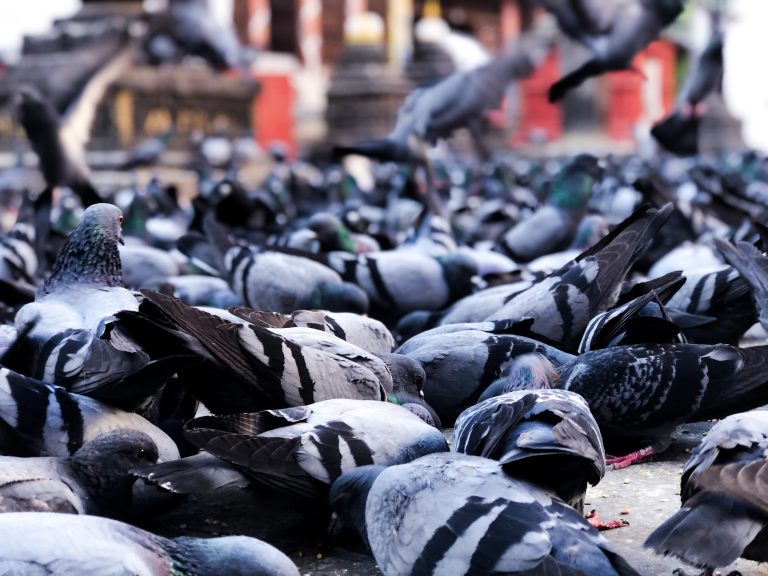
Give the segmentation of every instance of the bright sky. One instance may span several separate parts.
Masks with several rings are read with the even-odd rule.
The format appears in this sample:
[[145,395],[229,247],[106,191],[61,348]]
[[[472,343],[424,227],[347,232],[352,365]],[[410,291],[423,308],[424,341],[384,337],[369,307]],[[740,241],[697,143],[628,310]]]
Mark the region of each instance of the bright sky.
[[20,2],[12,0],[1,0],[0,5],[0,54],[16,56],[20,50],[23,35],[44,32],[50,28],[51,22],[54,18],[69,16],[76,12],[81,5],[80,0],[24,0]]

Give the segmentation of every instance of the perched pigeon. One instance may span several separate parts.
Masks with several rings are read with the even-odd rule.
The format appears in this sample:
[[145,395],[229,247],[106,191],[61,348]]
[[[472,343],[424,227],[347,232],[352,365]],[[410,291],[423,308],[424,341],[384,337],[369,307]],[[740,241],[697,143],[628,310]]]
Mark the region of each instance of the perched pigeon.
[[491,458],[500,462],[508,473],[554,492],[567,503],[582,511],[587,484],[596,485],[605,473],[605,456],[600,431],[585,401],[577,394],[563,390],[552,389],[548,390],[516,390],[488,399],[464,411],[455,422],[455,448],[457,452]]
[[323,493],[343,473],[355,467],[370,464],[390,465],[409,461],[429,453],[447,450],[447,444],[441,432],[404,407],[386,402],[337,399],[300,407],[218,417],[208,416],[195,419],[187,424],[185,432],[188,439],[202,449],[235,465],[259,482],[280,490],[308,497]]
[[[236,323],[186,305],[171,297],[146,290],[139,312],[123,311],[117,315],[119,328],[147,345],[158,340],[169,340],[204,359],[205,363],[179,374],[181,381],[214,413],[233,413],[308,404],[332,398],[349,398],[373,400],[385,400],[387,392],[384,383],[366,366],[351,359],[313,347],[301,345],[275,330],[240,320]],[[140,332],[131,330],[130,326],[137,321],[141,329],[146,324],[152,324]],[[313,330],[319,337],[332,336]],[[339,339],[346,346],[352,346]]]
[[708,344],[723,343],[737,345],[742,336],[758,319],[748,284],[735,268],[724,267],[715,271],[686,274],[686,282],[666,304],[671,319],[680,326],[689,342]]
[[567,74],[549,88],[549,102],[555,102],[562,99],[566,93],[582,84],[586,79],[611,71],[633,69],[632,60],[636,54],[657,38],[661,32],[679,16],[684,6],[683,0],[614,0],[610,2],[590,0],[535,0],[555,16],[561,29],[570,37],[583,43],[591,51],[591,58],[575,70]]
[[442,326],[420,334],[403,343],[397,352],[415,359],[423,366],[426,376],[424,387],[425,398],[446,425],[450,425],[463,410],[475,403],[480,395],[490,384],[513,368],[515,357],[537,351],[557,365],[570,361],[572,356],[533,339],[504,332],[505,322],[486,322],[474,324]]
[[15,345],[3,356],[3,364],[19,372],[66,388],[73,392],[86,394],[132,408],[155,392],[179,367],[190,363],[188,355],[162,351],[157,360],[112,329],[113,315],[122,310],[138,310],[138,302],[134,294],[124,287],[118,245],[122,241],[121,224],[123,217],[119,208],[110,204],[95,204],[86,210],[79,225],[71,234],[58,256],[48,279],[39,286],[35,301],[22,307],[17,314],[15,322],[19,335]]
[[428,455],[409,463],[390,467],[366,466],[343,475],[332,486],[329,497],[335,516],[335,527],[355,528],[371,550],[381,571],[387,576],[410,574],[416,576],[478,574],[567,574],[634,575],[638,574],[587,522],[581,515],[552,494],[526,482],[507,476],[498,462],[480,457],[449,453]]
[[686,279],[679,272],[668,275],[669,281],[658,287],[619,306],[597,315],[589,322],[578,349],[579,353],[617,345],[651,343],[686,343],[685,338],[681,334],[681,328],[669,319],[663,304],[671,298],[678,289],[685,283]]
[[169,129],[155,136],[141,141],[132,149],[124,162],[120,165],[120,169],[125,170],[131,170],[140,167],[150,166],[155,164],[166,150],[175,131],[174,127],[170,127]]
[[740,276],[751,290],[753,302],[758,313],[757,318],[764,328],[768,328],[768,257],[764,256],[759,250],[749,243],[740,241],[733,245],[717,238],[716,245],[719,250],[727,260],[738,272]]
[[25,457],[0,456],[0,512],[12,512],[33,511],[99,515],[113,517],[126,517],[130,512],[134,477],[128,472],[136,467],[145,467],[156,463],[158,456],[157,449],[149,436],[137,430],[114,430],[85,444],[70,457]]
[[681,480],[681,509],[653,532],[644,545],[664,554],[671,554],[693,564],[707,566],[710,571],[715,567],[727,565],[741,557],[761,562],[768,561],[768,410],[756,410],[730,416],[715,424],[686,463]]
[[768,403],[768,383],[765,372],[768,361],[768,345],[741,349],[727,345],[671,344],[641,344],[613,347],[585,353],[559,368],[561,378],[559,387],[578,393],[585,398],[600,427],[605,443],[610,446],[628,442],[647,446],[627,456],[608,460],[616,468],[624,467],[659,453],[668,447],[673,429],[681,423],[723,417],[738,411],[754,408]]
[[590,319],[595,315],[611,307],[617,300],[625,276],[642,250],[658,232],[670,214],[673,207],[669,204],[658,210],[647,207],[641,208],[618,226],[608,235],[573,261],[514,297],[501,308],[486,319],[491,320],[517,319],[528,317],[535,319],[531,331],[560,343],[568,349],[575,350]]
[[71,393],[62,388],[46,384],[13,372],[5,368],[0,368],[0,453],[18,456],[52,456],[65,457],[73,454],[84,444],[103,434],[120,429],[130,429],[139,431],[150,437],[155,445],[161,461],[176,460],[179,456],[178,448],[167,434],[139,415],[112,407],[89,397]]
[[518,223],[501,238],[499,249],[518,262],[528,262],[538,257],[567,248],[573,241],[588,204],[594,186],[602,174],[597,158],[587,154],[579,154],[565,164],[553,180],[546,204],[542,205],[534,214]]
[[231,536],[205,539],[201,538],[181,537],[172,539],[161,537],[128,524],[106,518],[45,513],[0,513],[0,531],[4,534],[2,555],[0,559],[0,572],[8,574],[36,574],[53,573],[63,576],[74,576],[78,574],[133,574],[180,573],[204,576],[238,576],[244,574],[257,574],[267,576],[299,576],[299,572],[289,558],[272,546],[254,538],[242,536]]
[[356,256],[345,252],[334,252],[327,255],[328,264],[346,281],[355,283],[363,289],[373,305],[386,312],[397,316],[416,310],[435,310],[443,308],[470,293],[473,287],[472,277],[477,274],[477,264],[470,256],[460,253],[454,253],[433,257],[413,250],[403,251],[386,251]]
[[340,274],[325,265],[308,258],[271,249],[257,249],[246,246],[234,246],[221,251],[224,255],[224,264],[231,286],[247,306],[264,310],[288,314],[299,309],[321,309],[365,313],[368,308],[368,297],[360,288],[343,280]]

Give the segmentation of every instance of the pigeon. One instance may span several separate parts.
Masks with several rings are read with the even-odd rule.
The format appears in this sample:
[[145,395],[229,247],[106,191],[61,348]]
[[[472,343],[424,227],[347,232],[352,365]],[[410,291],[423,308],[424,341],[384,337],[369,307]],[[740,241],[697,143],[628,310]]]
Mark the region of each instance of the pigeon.
[[0,456],[0,512],[15,512],[32,511],[98,515],[119,518],[129,516],[134,478],[128,472],[135,467],[145,467],[156,463],[158,456],[157,449],[149,436],[137,430],[124,429],[112,431],[86,443],[70,457],[26,457]]
[[184,275],[165,277],[155,285],[149,284],[144,287],[158,290],[172,295],[190,306],[205,306],[223,309],[233,306],[237,306],[242,303],[241,299],[230,287],[228,282],[222,278],[198,274],[186,274]]
[[245,473],[232,464],[207,452],[202,451],[196,454],[146,467],[133,469],[131,474],[153,485],[176,494],[211,495],[214,491],[232,488],[244,488],[250,486],[255,482]]
[[433,257],[414,251],[402,251],[394,250],[355,256],[345,252],[334,252],[327,255],[328,264],[346,281],[354,283],[364,290],[373,305],[386,314],[398,316],[416,310],[440,310],[472,291],[472,277],[477,274],[477,263],[467,254],[455,253]]
[[[173,298],[156,292],[142,290],[144,297],[139,312],[123,311],[117,314],[119,326],[141,344],[147,346],[158,340],[168,340],[203,359],[204,363],[178,375],[186,387],[214,413],[225,414],[302,405],[333,398],[351,398],[382,401],[386,399],[387,391],[377,375],[362,364],[335,354],[294,342],[279,332],[240,320],[231,322],[213,314],[188,306]],[[130,325],[139,322],[140,331],[132,331]],[[315,331],[321,337],[323,332]]]
[[284,252],[275,248],[257,248],[245,245],[231,245],[222,226],[208,221],[207,226],[208,233],[217,239],[215,243],[223,258],[223,267],[232,288],[240,297],[244,304],[252,308],[287,314],[300,309],[320,309],[364,313],[368,311],[368,297],[360,288],[343,280],[338,273],[327,266],[308,257]]
[[768,257],[764,256],[757,248],[747,242],[739,241],[734,244],[729,243],[721,239],[716,239],[715,242],[718,249],[727,261],[738,271],[740,277],[749,286],[755,308],[758,313],[757,318],[764,328],[768,328]]
[[639,209],[604,238],[573,261],[554,272],[527,290],[516,295],[501,308],[485,319],[490,320],[519,319],[525,317],[533,318],[532,331],[560,344],[566,349],[575,351],[590,319],[613,305],[618,298],[625,276],[640,253],[661,228],[672,210],[672,205],[668,204],[658,210],[645,206]]
[[541,390],[513,390],[486,400],[462,412],[455,424],[455,450],[460,453],[486,457],[499,461],[506,472],[516,478],[523,479],[553,492],[570,505],[582,512],[587,483],[595,486],[605,474],[605,454],[599,429],[585,401],[577,394],[565,390],[545,389]]
[[681,328],[669,318],[664,305],[687,280],[678,271],[667,276],[668,281],[646,293],[596,316],[590,320],[578,348],[579,354],[589,351],[616,345],[651,343],[683,343],[688,342],[681,333]]
[[334,399],[299,407],[225,416],[206,416],[194,419],[185,426],[185,435],[190,441],[202,449],[237,466],[256,481],[272,488],[309,498],[325,493],[330,485],[343,473],[355,467],[370,464],[390,465],[410,461],[423,455],[449,449],[441,432],[405,407],[386,402]]
[[650,534],[644,545],[660,553],[671,554],[697,566],[706,566],[711,573],[714,568],[728,565],[740,557],[762,562],[768,560],[768,427],[768,410],[755,410],[730,416],[715,424],[686,462],[681,480],[681,509]]
[[180,274],[182,265],[178,258],[172,254],[162,249],[136,243],[131,243],[119,246],[119,251],[123,274],[124,285],[131,289],[138,289]]
[[672,431],[681,423],[724,417],[738,411],[750,409],[768,403],[768,381],[765,377],[765,367],[768,360],[768,346],[741,348],[725,345],[675,344],[638,344],[612,347],[585,353],[559,368],[561,388],[575,392],[584,397],[597,421],[607,445],[624,443],[641,444],[643,448],[626,456],[607,459],[616,468],[622,468],[660,453],[669,446]]
[[510,53],[492,59],[487,63],[466,71],[456,72],[434,85],[418,89],[410,93],[399,110],[394,128],[386,138],[361,142],[348,146],[336,146],[336,154],[359,154],[382,160],[424,165],[429,183],[425,203],[434,214],[443,214],[442,206],[432,185],[431,168],[427,154],[429,146],[435,144],[437,140],[450,137],[455,130],[466,127],[476,136],[475,140],[484,152],[479,139],[480,125],[486,112],[498,106],[509,84],[515,80],[525,78],[532,73],[538,63],[546,59],[552,32],[540,24],[525,35]]
[[92,516],[74,516],[61,514],[20,512],[0,515],[0,531],[4,534],[3,553],[0,559],[0,572],[8,574],[36,574],[53,573],[63,576],[73,576],[79,574],[128,574],[185,573],[203,576],[236,576],[244,574],[257,574],[267,576],[299,576],[299,571],[288,557],[272,546],[254,538],[243,536],[230,536],[203,539],[188,537],[165,538],[116,520]]
[[517,224],[503,236],[499,243],[499,249],[511,257],[515,262],[524,263],[544,255],[565,249],[573,242],[580,223],[585,213],[593,187],[601,176],[602,171],[595,156],[587,154],[579,154],[565,164],[553,179],[546,203],[539,208],[534,214]]
[[122,242],[121,223],[124,216],[115,205],[101,203],[90,206],[58,255],[50,275],[38,288],[35,301],[24,306],[17,313],[15,323],[19,336],[16,342],[1,359],[4,365],[26,375],[64,387],[73,392],[87,394],[132,409],[154,393],[180,366],[189,365],[193,356],[178,350],[166,350],[163,344],[154,343],[155,349],[162,348],[154,358],[114,330],[112,322],[115,313],[122,310],[138,310],[136,295],[124,287],[118,245]]
[[86,396],[71,393],[62,388],[41,382],[0,367],[0,453],[18,456],[40,456],[63,457],[72,455],[86,443],[106,433],[120,429],[130,429],[139,431],[150,437],[156,446],[160,461],[176,460],[179,456],[179,449],[167,434],[138,414],[118,409]]
[[127,158],[120,166],[120,170],[131,170],[140,167],[152,166],[157,163],[161,156],[167,149],[176,129],[172,125],[171,127],[157,135],[139,142],[130,152]]
[[698,141],[701,118],[701,105],[712,92],[720,92],[723,75],[724,34],[719,23],[719,17],[712,13],[713,25],[711,36],[706,46],[696,60],[680,92],[676,106],[669,115],[654,124],[650,133],[664,149],[679,155],[692,155],[698,153],[699,149]]
[[203,0],[174,0],[167,9],[151,14],[148,32],[145,43],[145,51],[151,64],[165,64],[187,55],[200,57],[213,69],[219,71],[235,68],[240,64],[241,48],[238,40],[232,28],[224,26],[210,13],[207,2]]
[[[420,395],[425,375],[419,363],[404,355],[386,353],[376,355],[328,331],[299,326],[285,327],[279,328],[266,328],[271,332],[298,346],[312,348],[356,362],[374,373],[388,394],[401,391]],[[231,308],[231,312],[247,321],[251,320],[251,309]]]
[[0,235],[0,280],[10,282],[23,282],[29,285],[36,285],[36,279],[38,264],[35,248],[35,230],[32,224],[19,220],[14,225],[6,234]]
[[724,266],[715,271],[686,274],[686,282],[665,305],[673,321],[683,328],[683,332],[689,342],[708,344],[723,343],[737,345],[743,335],[758,319],[748,284],[735,268]]
[[592,0],[534,0],[555,16],[559,26],[566,35],[584,44],[591,51],[591,58],[575,70],[570,72],[553,84],[549,89],[548,98],[550,102],[558,102],[571,90],[579,86],[588,78],[612,71],[633,70],[632,59],[651,42],[683,12],[684,0],[613,0],[609,3]]
[[342,475],[331,487],[329,499],[334,514],[333,529],[354,528],[368,545],[381,571],[387,576],[410,574],[415,576],[477,574],[571,574],[634,575],[638,574],[581,515],[552,494],[534,485],[507,475],[498,462],[481,457],[451,453],[426,455],[410,463],[386,467],[364,466]]
[[450,425],[464,409],[474,404],[480,395],[489,385],[512,369],[516,356],[536,352],[540,353],[557,365],[571,361],[572,356],[557,349],[534,339],[504,332],[509,322],[485,322],[476,324],[448,325],[433,329],[418,335],[405,342],[395,351],[418,361],[425,370],[424,397],[446,425]]

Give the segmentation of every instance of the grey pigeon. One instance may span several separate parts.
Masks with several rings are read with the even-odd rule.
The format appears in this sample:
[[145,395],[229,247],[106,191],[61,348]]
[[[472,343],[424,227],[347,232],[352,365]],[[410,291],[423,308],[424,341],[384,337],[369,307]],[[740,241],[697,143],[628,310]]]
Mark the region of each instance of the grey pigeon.
[[507,254],[517,262],[529,262],[538,257],[565,249],[571,245],[584,215],[594,186],[602,175],[603,169],[599,166],[597,157],[587,154],[579,154],[565,164],[553,179],[546,203],[530,216],[517,224],[503,236],[499,243],[499,250]]
[[585,398],[600,427],[606,446],[619,445],[623,442],[645,446],[640,450],[621,458],[607,460],[616,467],[623,467],[657,454],[668,447],[673,429],[682,423],[723,417],[768,403],[768,380],[765,373],[768,360],[768,346],[741,348],[724,345],[672,344],[641,344],[612,347],[583,354],[559,368],[561,378],[559,387],[578,393]]
[[239,576],[245,574],[264,576],[299,576],[299,571],[288,557],[272,546],[254,538],[243,536],[231,536],[205,539],[188,537],[164,538],[125,523],[105,518],[44,513],[11,513],[0,515],[0,531],[4,534],[3,553],[0,559],[0,572],[8,574],[56,574],[60,576],[74,576],[84,574],[136,574],[179,573],[203,576]]
[[335,399],[300,407],[216,417],[208,416],[192,420],[185,426],[185,435],[194,444],[210,453],[235,465],[258,482],[274,488],[307,497],[323,494],[334,480],[349,469],[367,464],[389,465],[409,461],[429,453],[447,450],[447,444],[441,432],[404,407],[387,402]]
[[768,258],[752,245],[746,242],[740,241],[733,244],[717,238],[715,242],[719,251],[738,272],[745,283],[749,286],[754,304],[758,314],[758,319],[763,327],[768,327]]
[[12,512],[33,511],[99,515],[113,517],[125,517],[130,513],[130,509],[134,479],[128,472],[135,467],[144,467],[157,463],[157,449],[149,436],[137,430],[115,430],[86,443],[75,454],[63,458],[51,457],[25,457],[0,456],[0,512]]
[[221,254],[223,269],[233,289],[248,307],[287,314],[299,309],[325,309],[333,311],[367,312],[369,303],[366,295],[360,288],[343,280],[337,272],[314,259],[275,248],[260,248],[244,245],[232,245],[223,227],[215,222],[207,222],[206,227],[208,235],[213,239],[215,247]]
[[507,472],[516,478],[523,479],[553,492],[581,512],[587,484],[596,485],[605,474],[605,455],[599,428],[584,399],[576,394],[563,389],[511,391],[484,401],[462,412],[455,424],[455,450],[460,453],[486,457],[499,461]]
[[568,73],[550,87],[548,96],[551,103],[561,100],[566,93],[582,84],[588,78],[612,71],[632,69],[632,58],[658,37],[660,33],[680,15],[684,6],[684,0],[535,0],[555,16],[561,29],[570,37],[583,43],[591,51],[591,58],[575,70]]
[[736,345],[747,330],[757,321],[757,317],[748,284],[735,268],[726,266],[714,271],[689,273],[686,282],[680,289],[666,304],[671,319],[681,326],[688,341],[704,344],[714,344],[723,343]]
[[5,368],[0,368],[0,453],[18,456],[51,456],[64,457],[74,454],[81,446],[97,437],[114,430],[131,429],[139,431],[150,437],[155,445],[161,461],[176,460],[180,455],[175,443],[167,434],[140,415],[110,406],[92,398],[68,392],[63,388],[47,384],[19,374]]
[[[236,323],[187,305],[171,297],[145,290],[139,313],[127,311],[118,314],[119,324],[124,331],[133,321],[153,326],[134,336],[149,345],[158,340],[170,340],[196,354],[206,362],[179,375],[183,384],[214,413],[233,413],[308,404],[332,398],[351,398],[373,400],[385,400],[387,393],[385,385],[374,372],[361,363],[334,353],[298,343],[275,330],[240,320]],[[319,338],[332,335],[312,330]],[[337,341],[348,349],[353,346],[341,340]],[[377,366],[381,367],[381,361],[376,357]]]
[[719,15],[712,13],[713,27],[710,38],[706,46],[696,59],[679,93],[675,107],[666,117],[655,123],[651,130],[651,134],[664,149],[679,155],[691,155],[699,152],[699,127],[702,115],[701,105],[712,92],[721,92],[723,73],[724,35],[719,22]]
[[534,319],[532,331],[575,351],[589,320],[597,314],[609,308],[617,301],[625,276],[642,251],[657,233],[671,213],[672,204],[657,210],[646,206],[639,209],[604,238],[573,261],[547,276],[527,290],[516,295],[487,319],[492,320],[517,319],[529,317]]
[[340,477],[332,486],[329,498],[335,517],[334,528],[354,527],[369,546],[381,571],[387,576],[410,574],[414,576],[456,576],[466,574],[567,574],[634,575],[638,574],[624,559],[613,551],[607,541],[578,513],[549,492],[506,474],[499,463],[489,459],[461,454],[430,454],[410,463],[385,468],[373,466],[359,468]]
[[650,534],[644,545],[661,553],[673,555],[698,566],[705,566],[711,571],[716,567],[727,565],[741,557],[761,562],[768,560],[768,410],[756,410],[730,416],[715,424],[701,443],[692,453],[684,468],[681,480],[681,509]]
[[3,357],[3,364],[19,372],[66,388],[74,392],[87,394],[132,408],[153,394],[179,366],[189,364],[191,357],[163,351],[155,358],[113,329],[114,314],[123,310],[138,310],[138,302],[134,293],[124,287],[118,244],[122,242],[121,224],[123,219],[120,209],[113,205],[101,203],[89,207],[59,253],[49,277],[39,286],[35,301],[24,306],[17,313],[15,323],[19,336],[15,344]]
[[524,354],[539,352],[557,365],[570,361],[573,356],[531,338],[504,332],[505,322],[483,322],[483,323],[441,326],[418,335],[403,343],[396,351],[419,361],[426,374],[424,389],[425,399],[435,410],[445,425],[450,425],[462,411],[476,402],[480,395],[491,383],[511,370],[516,357]]
[[473,288],[472,279],[477,273],[477,264],[469,255],[457,252],[433,257],[413,249],[385,251],[355,256],[346,252],[333,252],[326,255],[327,263],[346,281],[354,283],[364,290],[373,305],[386,312],[397,316],[416,310],[438,310],[469,294]]

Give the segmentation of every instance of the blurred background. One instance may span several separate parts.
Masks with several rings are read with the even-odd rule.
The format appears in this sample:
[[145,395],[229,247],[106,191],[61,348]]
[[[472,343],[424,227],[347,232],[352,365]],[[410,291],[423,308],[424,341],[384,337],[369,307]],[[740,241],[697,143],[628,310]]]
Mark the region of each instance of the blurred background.
[[[253,136],[261,148],[280,141],[290,156],[312,153],[332,144],[387,134],[406,95],[416,87],[432,84],[454,71],[469,69],[508,49],[539,14],[520,0],[207,0],[207,10],[249,50],[237,74],[216,72],[190,58],[151,68],[140,58],[111,84],[98,109],[88,145],[90,166],[110,161],[109,155],[175,127],[168,157],[173,165],[173,150],[181,154],[201,135]],[[586,48],[563,37],[532,76],[509,87],[503,105],[489,117],[494,145],[545,153],[642,151],[648,143],[650,126],[670,110],[690,64],[705,45],[709,34],[705,8],[714,2],[691,2],[679,19],[637,57],[634,63],[646,78],[634,72],[613,73],[588,81],[558,105],[548,104],[545,91],[556,78],[585,58]],[[168,7],[168,0],[32,0],[0,3],[0,52],[5,73],[0,80],[0,92],[8,93],[22,80],[43,84],[69,66],[103,38],[105,28],[124,29]],[[768,3],[749,0],[718,2],[727,10],[723,98],[730,116],[714,138],[720,145],[732,135],[751,147],[768,151],[768,80],[760,71],[759,56],[768,46],[768,38],[763,29],[768,19]],[[8,106],[0,118],[0,148],[3,166],[12,164],[27,145]]]

